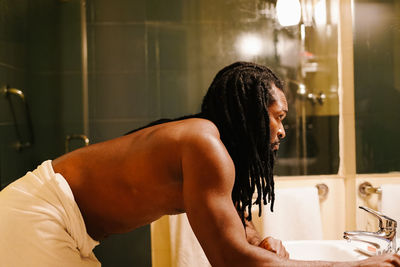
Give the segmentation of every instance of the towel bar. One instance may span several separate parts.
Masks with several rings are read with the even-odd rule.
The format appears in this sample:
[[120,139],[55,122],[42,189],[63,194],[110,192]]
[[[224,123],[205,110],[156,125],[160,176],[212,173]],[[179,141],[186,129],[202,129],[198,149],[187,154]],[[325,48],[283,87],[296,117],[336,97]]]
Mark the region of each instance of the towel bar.
[[364,198],[368,197],[372,194],[381,194],[382,191],[380,187],[373,187],[371,183],[367,182],[364,182],[360,184],[358,188],[359,192],[359,195]]

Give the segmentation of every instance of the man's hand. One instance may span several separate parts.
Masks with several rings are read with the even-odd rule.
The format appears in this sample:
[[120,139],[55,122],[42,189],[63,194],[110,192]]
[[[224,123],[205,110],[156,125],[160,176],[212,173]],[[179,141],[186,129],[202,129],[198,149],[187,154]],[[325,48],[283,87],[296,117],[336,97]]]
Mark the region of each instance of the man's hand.
[[356,266],[367,267],[383,266],[385,267],[396,266],[400,266],[400,256],[396,254],[382,254],[384,255],[374,256],[369,258],[365,260],[358,262],[357,261],[358,265]]
[[280,240],[275,239],[271,237],[267,237],[263,240],[255,228],[253,223],[249,221],[246,220],[245,223],[246,229],[246,233],[247,241],[251,244],[265,249],[275,253],[280,257],[288,259],[289,257],[289,253],[288,253]]
[[281,241],[273,238],[271,237],[266,237],[266,238],[262,240],[260,244],[258,246],[265,249],[275,253],[280,257],[284,258],[289,259],[289,254],[286,250]]

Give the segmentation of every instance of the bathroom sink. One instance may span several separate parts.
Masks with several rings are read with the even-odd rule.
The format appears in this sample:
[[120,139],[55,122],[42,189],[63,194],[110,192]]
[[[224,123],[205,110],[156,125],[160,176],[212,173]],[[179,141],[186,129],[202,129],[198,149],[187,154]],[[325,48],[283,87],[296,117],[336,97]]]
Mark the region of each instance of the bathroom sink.
[[290,259],[299,260],[311,260],[334,261],[352,261],[366,259],[366,256],[356,251],[354,247],[351,244],[344,240],[303,240],[299,241],[284,241],[283,243],[286,249],[290,255]]

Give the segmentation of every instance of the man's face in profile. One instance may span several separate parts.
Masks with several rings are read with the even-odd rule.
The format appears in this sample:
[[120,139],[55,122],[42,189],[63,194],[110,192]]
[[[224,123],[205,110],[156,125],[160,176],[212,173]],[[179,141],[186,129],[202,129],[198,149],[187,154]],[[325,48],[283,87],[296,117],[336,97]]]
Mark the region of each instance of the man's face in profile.
[[273,94],[272,94],[275,100],[268,108],[269,117],[270,121],[270,139],[271,149],[276,152],[279,148],[280,140],[286,136],[284,128],[282,122],[286,116],[288,111],[288,107],[286,98],[282,90],[278,89],[275,85],[272,85]]

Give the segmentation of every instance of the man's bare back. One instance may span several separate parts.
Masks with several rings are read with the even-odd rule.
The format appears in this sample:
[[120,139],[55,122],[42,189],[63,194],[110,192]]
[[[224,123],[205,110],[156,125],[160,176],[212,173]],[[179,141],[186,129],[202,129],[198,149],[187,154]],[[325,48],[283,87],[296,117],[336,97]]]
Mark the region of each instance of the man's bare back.
[[[77,203],[82,213],[89,233],[94,239],[99,240],[111,234],[127,232],[143,225],[148,224],[162,216],[181,213],[185,212],[183,200],[182,159],[182,145],[188,145],[193,137],[201,135],[211,136],[219,140],[219,134],[217,128],[211,121],[195,118],[161,124],[140,130],[131,134],[76,150],[57,159],[52,162],[55,172],[62,174],[68,182],[72,190]],[[229,157],[228,153],[220,153],[224,157]]]

